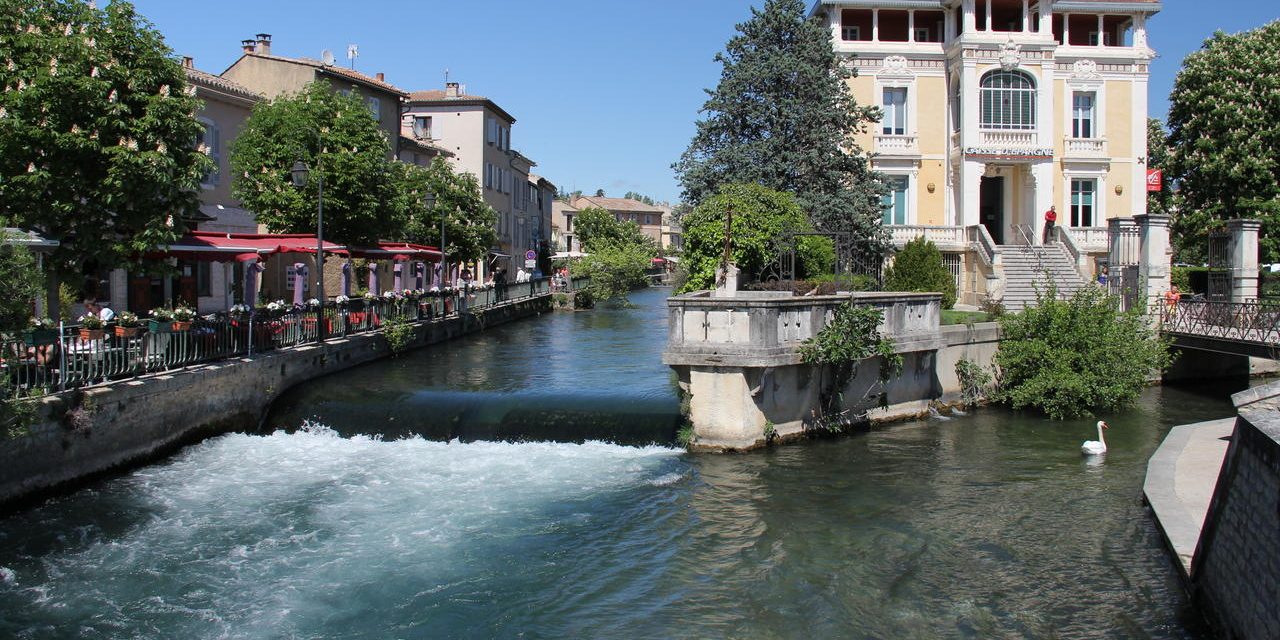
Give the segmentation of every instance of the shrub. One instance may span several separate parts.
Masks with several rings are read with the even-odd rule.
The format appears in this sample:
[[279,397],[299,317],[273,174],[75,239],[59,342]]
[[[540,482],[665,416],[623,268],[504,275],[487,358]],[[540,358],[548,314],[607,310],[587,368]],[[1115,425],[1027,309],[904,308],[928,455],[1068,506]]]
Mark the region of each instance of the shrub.
[[1134,402],[1152,374],[1168,367],[1171,362],[1167,341],[1159,337],[1139,310],[1120,311],[1120,299],[1093,285],[1080,289],[1068,300],[1059,300],[1053,286],[1037,294],[1037,303],[1019,313],[1005,316],[1001,319],[1002,339],[995,359],[999,381],[996,399],[1015,409],[1034,408],[1056,419],[1091,415],[1098,411],[1113,411],[1129,406]]
[[896,256],[892,265],[886,270],[884,289],[888,291],[929,292],[940,292],[942,296],[942,305],[944,309],[951,309],[955,304],[957,295],[954,277],[948,270],[943,262],[941,253],[933,243],[922,237],[918,237],[908,243]]
[[397,354],[406,350],[412,343],[414,336],[414,327],[410,322],[402,317],[396,316],[385,319],[382,326],[383,334],[392,352]]
[[902,370],[903,357],[896,352],[893,340],[878,333],[882,312],[874,307],[856,306],[851,302],[845,302],[835,309],[831,321],[813,337],[804,341],[797,351],[804,363],[829,366],[833,373],[831,384],[822,391],[820,400],[824,413],[822,422],[828,430],[839,430],[845,421],[842,409],[844,388],[856,377],[856,366],[863,359],[880,357],[879,379],[882,385]]

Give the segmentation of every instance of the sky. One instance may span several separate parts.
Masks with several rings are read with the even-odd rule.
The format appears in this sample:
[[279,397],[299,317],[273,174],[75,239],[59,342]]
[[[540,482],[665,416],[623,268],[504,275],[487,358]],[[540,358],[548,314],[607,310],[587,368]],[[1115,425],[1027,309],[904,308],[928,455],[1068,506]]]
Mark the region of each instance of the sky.
[[[488,97],[516,118],[511,146],[538,163],[534,171],[566,190],[603,191],[614,197],[631,190],[661,200],[678,202],[680,189],[671,166],[688,145],[708,90],[718,83],[721,67],[713,58],[761,0],[650,0],[640,3],[575,0],[488,0],[372,0],[337,2],[329,0],[224,0],[214,3],[185,0],[133,0],[139,12],[157,27],[177,54],[194,56],[197,69],[219,74],[238,58],[240,40],[270,32],[275,55],[318,58],[328,48],[344,66],[349,43],[360,47],[354,68],[369,75],[384,72],[388,81],[407,91],[443,88],[446,76],[465,85],[468,93]],[[1280,17],[1278,0],[1217,0],[1211,4],[1189,0],[1165,0],[1164,9],[1149,22],[1150,43],[1159,55],[1151,67],[1151,116],[1164,118],[1169,93],[1181,61],[1217,29],[1232,32],[1253,28]]]

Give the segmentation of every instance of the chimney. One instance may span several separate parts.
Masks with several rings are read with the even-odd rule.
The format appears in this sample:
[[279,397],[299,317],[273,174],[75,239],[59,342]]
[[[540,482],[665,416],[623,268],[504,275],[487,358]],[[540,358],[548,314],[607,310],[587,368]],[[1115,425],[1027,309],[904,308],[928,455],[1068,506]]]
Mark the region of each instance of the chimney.
[[255,46],[256,42],[252,39],[242,40],[241,46],[244,53],[250,54],[255,52]]
[[183,56],[182,61],[182,66],[187,69],[194,69],[194,62],[193,57],[189,56]]
[[455,82],[447,82],[446,87],[445,98],[459,98],[459,83]]
[[260,33],[256,35],[256,53],[264,55],[271,55],[271,34]]
[[376,80],[380,82],[385,82],[385,74],[382,72],[378,72],[375,76]]

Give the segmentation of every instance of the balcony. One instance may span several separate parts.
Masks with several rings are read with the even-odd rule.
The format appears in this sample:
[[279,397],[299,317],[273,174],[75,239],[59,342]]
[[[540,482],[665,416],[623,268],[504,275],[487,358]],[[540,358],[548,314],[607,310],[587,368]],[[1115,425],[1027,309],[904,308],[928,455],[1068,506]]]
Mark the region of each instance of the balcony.
[[1085,158],[1092,159],[1103,158],[1107,157],[1106,139],[1080,138],[1065,138],[1065,157],[1070,158]]
[[1031,148],[1036,146],[1037,140],[1037,133],[1032,130],[981,130],[979,134],[980,146],[987,148]]
[[874,138],[874,151],[878,154],[888,156],[919,156],[918,136],[913,135],[886,135],[876,134]]
[[966,227],[950,226],[916,225],[884,225],[889,233],[892,245],[899,249],[918,237],[923,237],[927,240],[933,242],[941,251],[965,251],[969,245]]

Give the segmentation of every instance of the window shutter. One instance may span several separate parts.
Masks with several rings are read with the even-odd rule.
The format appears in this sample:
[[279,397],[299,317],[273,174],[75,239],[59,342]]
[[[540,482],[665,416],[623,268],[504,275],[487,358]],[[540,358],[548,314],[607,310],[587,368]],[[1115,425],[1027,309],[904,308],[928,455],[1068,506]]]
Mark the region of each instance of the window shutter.
[[210,179],[210,183],[216,185],[220,183],[221,153],[221,141],[220,128],[215,124],[210,124],[211,137],[211,154],[214,164]]
[[440,140],[444,138],[443,133],[445,117],[443,115],[439,115],[431,118],[430,127],[430,136],[432,140]]

